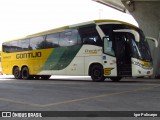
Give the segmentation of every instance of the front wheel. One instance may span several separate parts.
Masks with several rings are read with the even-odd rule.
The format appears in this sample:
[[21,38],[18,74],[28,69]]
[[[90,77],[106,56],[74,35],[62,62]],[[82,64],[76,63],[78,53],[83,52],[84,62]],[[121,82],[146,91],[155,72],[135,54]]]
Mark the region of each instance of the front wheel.
[[23,67],[22,70],[22,79],[24,79],[25,80],[30,78],[29,71],[28,67]]
[[101,82],[105,80],[103,67],[100,65],[94,65],[91,69],[90,73],[91,71],[91,77],[94,82]]

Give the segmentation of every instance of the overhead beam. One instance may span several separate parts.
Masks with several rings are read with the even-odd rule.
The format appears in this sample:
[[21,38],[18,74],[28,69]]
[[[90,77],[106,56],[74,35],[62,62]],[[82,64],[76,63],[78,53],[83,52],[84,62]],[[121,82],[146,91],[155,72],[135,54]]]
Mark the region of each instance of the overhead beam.
[[122,12],[126,12],[125,6],[122,4],[121,0],[92,0],[94,1],[105,5],[120,11]]

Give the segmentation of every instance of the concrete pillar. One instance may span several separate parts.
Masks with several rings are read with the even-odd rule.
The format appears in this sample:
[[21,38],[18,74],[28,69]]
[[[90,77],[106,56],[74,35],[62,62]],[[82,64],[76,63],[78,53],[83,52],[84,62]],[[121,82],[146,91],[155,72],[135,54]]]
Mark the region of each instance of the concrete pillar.
[[152,57],[153,59],[154,69],[154,73],[152,77],[158,76],[159,75],[160,77],[160,11],[159,13],[160,5],[160,0],[92,0],[98,2],[99,2],[106,5],[114,8],[119,10],[123,12],[126,11],[128,14],[128,10],[129,12],[135,19],[138,22],[139,26],[143,31],[145,35],[146,36],[153,37],[157,39],[158,41],[158,48],[155,48],[155,46],[154,42],[148,40],[150,48]]
[[139,25],[139,26],[143,31],[146,37],[147,36],[148,36],[156,38],[158,40],[158,44],[159,44],[158,48],[155,48],[154,43],[155,42],[149,41],[148,40],[153,60],[154,68],[154,73],[153,77],[160,75],[160,11],[159,13],[160,5],[160,1],[135,1],[131,3],[133,4],[127,5],[126,2],[123,2],[123,3],[130,12],[131,15],[135,18]]

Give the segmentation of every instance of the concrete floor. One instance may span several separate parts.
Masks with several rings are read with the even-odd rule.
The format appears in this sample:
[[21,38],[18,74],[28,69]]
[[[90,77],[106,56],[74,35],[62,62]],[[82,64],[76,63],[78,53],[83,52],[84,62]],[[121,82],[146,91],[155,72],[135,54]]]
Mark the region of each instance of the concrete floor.
[[91,81],[90,77],[62,77],[54,76],[49,80],[17,80],[10,76],[0,76],[0,107],[1,111],[160,111],[160,80],[156,79],[124,79],[120,82],[111,82],[109,79],[104,82],[99,82],[99,83]]

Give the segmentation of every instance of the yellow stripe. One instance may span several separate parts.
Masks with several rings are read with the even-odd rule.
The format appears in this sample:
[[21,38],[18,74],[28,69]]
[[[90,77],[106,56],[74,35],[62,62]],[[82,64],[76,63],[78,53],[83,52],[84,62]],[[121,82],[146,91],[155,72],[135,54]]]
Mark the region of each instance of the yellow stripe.
[[144,65],[142,66],[151,67],[152,66],[152,62],[150,62],[140,61],[140,64]]
[[95,20],[95,23],[99,23],[108,22],[114,22],[112,23],[118,22],[122,24],[124,24],[135,27],[136,28],[140,28],[132,24],[125,22],[117,20]]

